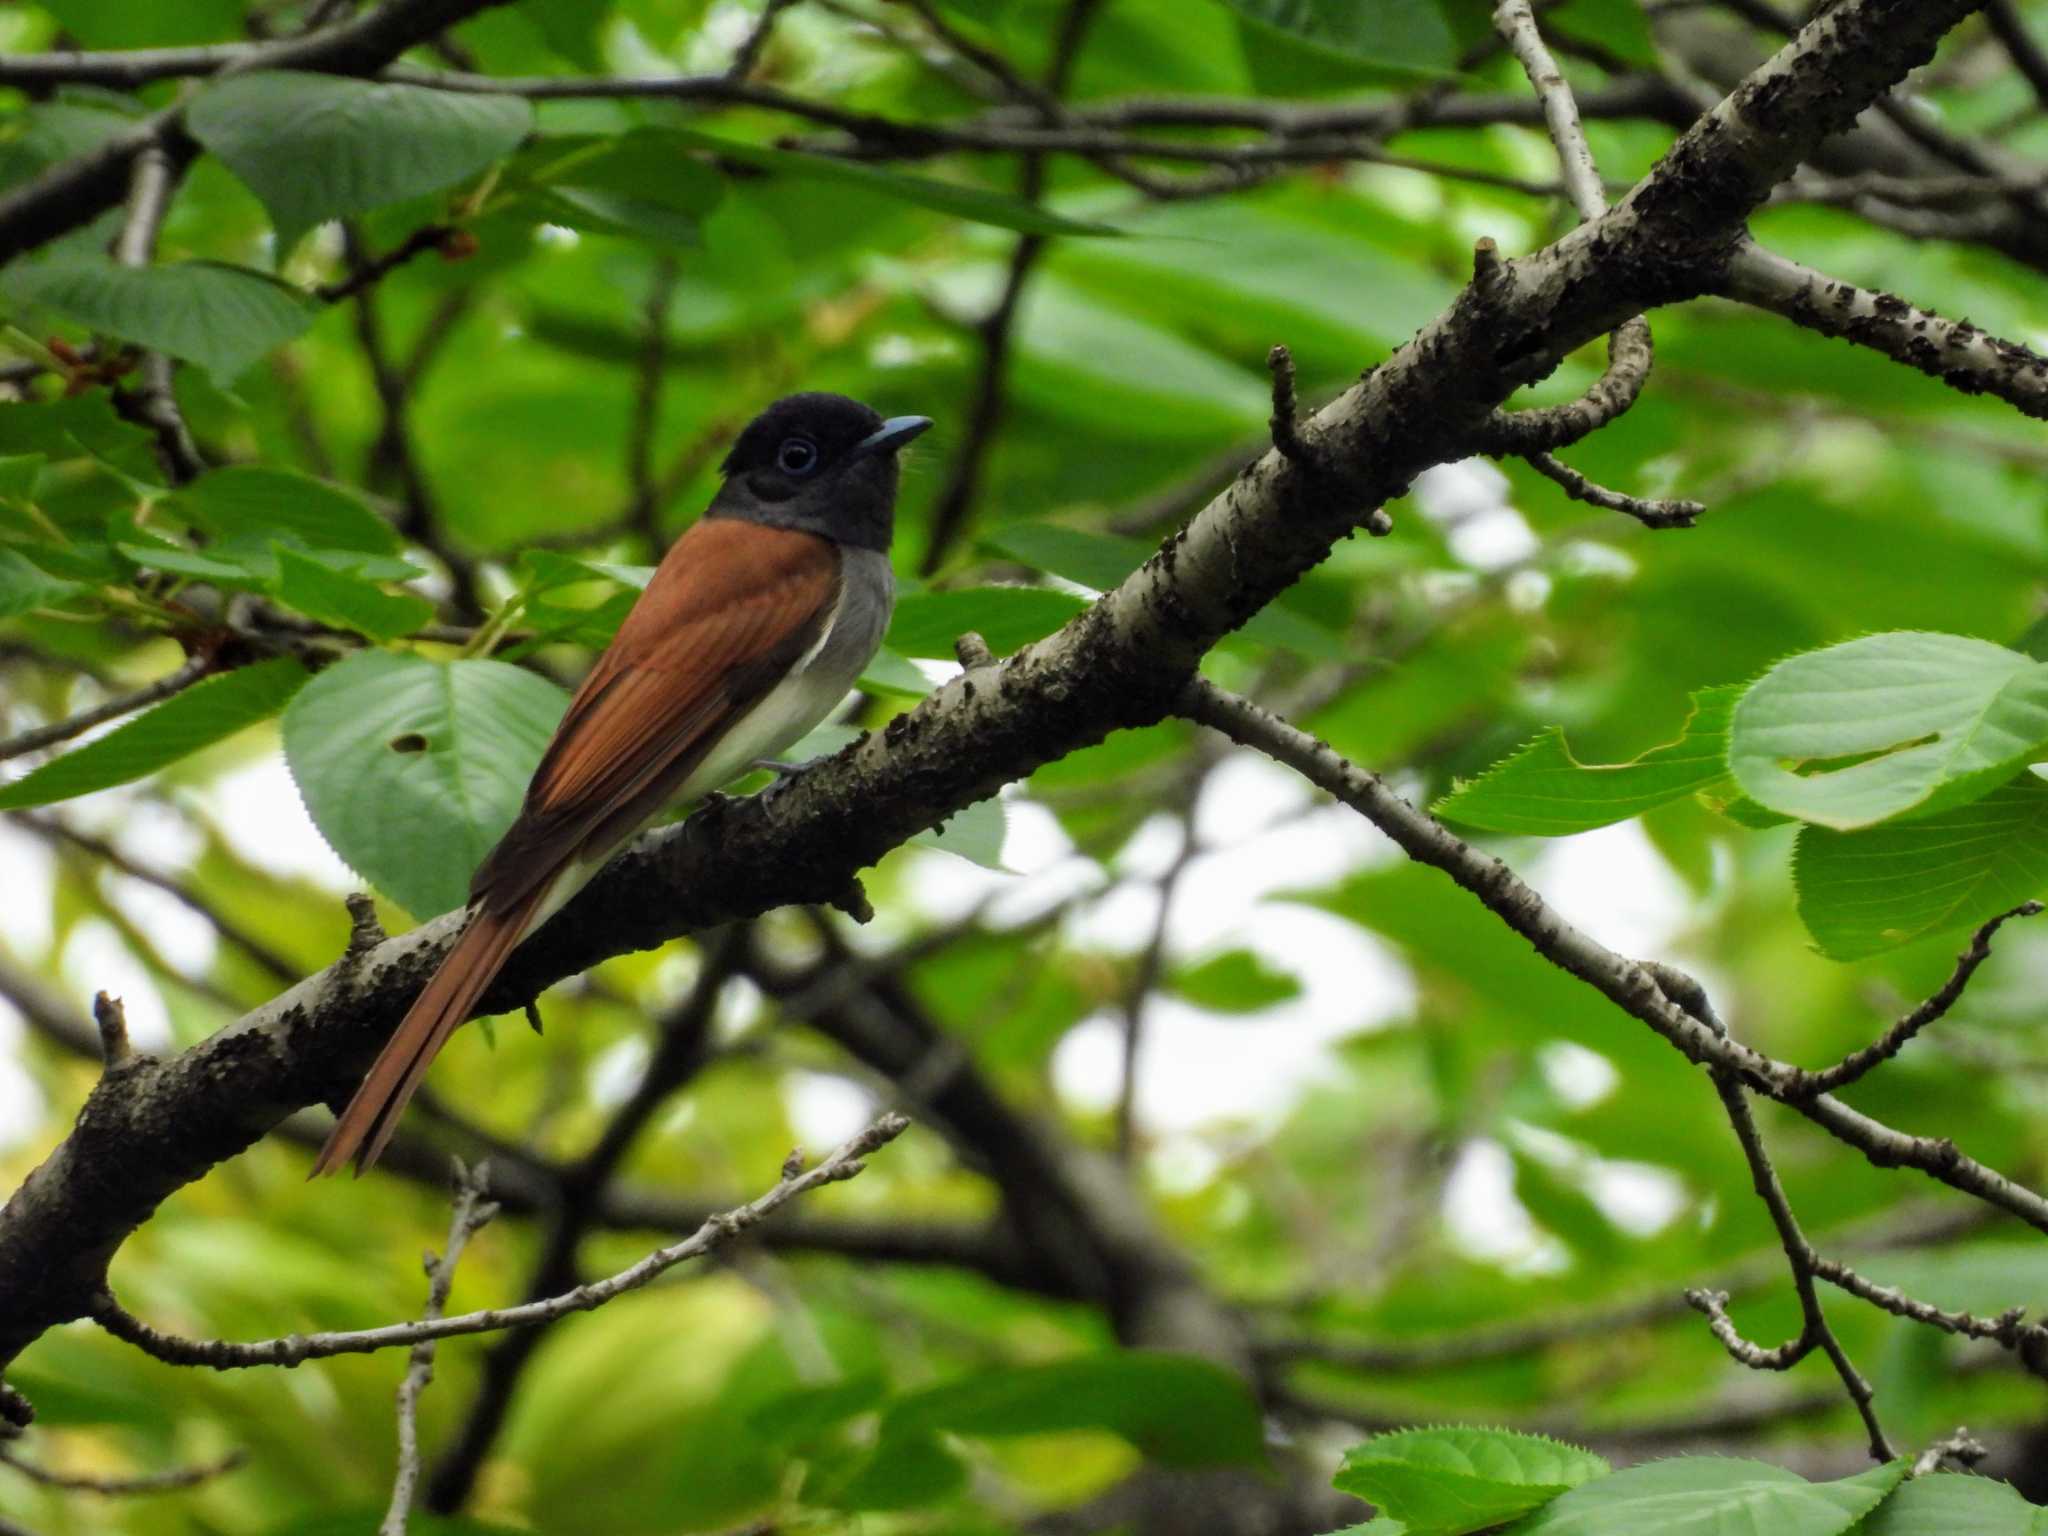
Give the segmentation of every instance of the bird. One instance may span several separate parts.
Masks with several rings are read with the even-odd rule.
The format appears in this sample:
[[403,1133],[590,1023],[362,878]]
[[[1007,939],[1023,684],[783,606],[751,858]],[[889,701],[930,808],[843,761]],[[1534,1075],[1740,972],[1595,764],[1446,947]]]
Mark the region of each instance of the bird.
[[783,751],[833,713],[878,649],[894,605],[890,557],[901,448],[933,425],[924,415],[890,417],[844,395],[806,391],[773,402],[739,434],[720,467],[723,482],[701,518],[673,543],[618,631],[574,695],[538,763],[517,816],[473,875],[465,927],[379,1054],[334,1126],[308,1176],[329,1175],[353,1157],[358,1174],[375,1164],[437,1052],[472,1009],[522,940],[562,907],[631,837],[666,807],[695,800]]

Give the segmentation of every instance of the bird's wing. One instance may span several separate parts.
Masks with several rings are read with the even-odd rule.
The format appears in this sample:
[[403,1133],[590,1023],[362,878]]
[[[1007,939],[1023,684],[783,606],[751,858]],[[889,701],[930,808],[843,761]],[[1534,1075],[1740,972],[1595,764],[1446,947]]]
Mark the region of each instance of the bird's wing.
[[572,700],[533,777],[519,817],[476,873],[471,896],[492,911],[517,901],[574,859],[591,833],[637,805],[651,813],[732,722],[781,678],[821,636],[838,599],[842,566],[837,546],[812,534],[722,518],[701,520],[673,545],[637,605]]

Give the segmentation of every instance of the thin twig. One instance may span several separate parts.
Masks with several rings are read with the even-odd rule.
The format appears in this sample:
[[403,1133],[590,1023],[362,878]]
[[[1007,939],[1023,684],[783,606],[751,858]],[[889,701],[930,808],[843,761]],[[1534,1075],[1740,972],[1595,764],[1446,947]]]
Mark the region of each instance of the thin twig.
[[653,452],[658,431],[667,364],[667,331],[669,310],[680,279],[680,266],[675,257],[666,254],[656,263],[643,313],[643,337],[637,365],[626,453],[627,477],[632,496],[625,521],[642,535],[651,551],[661,549],[659,515],[664,504],[653,466]]
[[[436,1340],[430,1336],[414,1344],[396,1399],[397,1460],[390,1503],[379,1528],[379,1536],[405,1536],[420,1471],[417,1414],[420,1397],[433,1380]],[[458,1263],[470,1237],[497,1214],[498,1207],[484,1199],[489,1182],[487,1166],[472,1169],[455,1162],[455,1197],[445,1250],[439,1257],[427,1253],[423,1262],[430,1286],[420,1321],[432,1324],[443,1317]]]
[[653,1252],[622,1271],[539,1302],[360,1330],[298,1335],[248,1343],[184,1338],[156,1330],[119,1306],[111,1296],[103,1296],[93,1316],[109,1333],[168,1363],[225,1370],[265,1365],[295,1366],[306,1360],[410,1346],[423,1341],[530,1326],[602,1306],[617,1297],[647,1285],[678,1264],[719,1249],[800,1196],[822,1186],[855,1177],[866,1168],[862,1159],[901,1134],[911,1123],[899,1114],[884,1115],[809,1171],[783,1180],[756,1200],[711,1217],[691,1237]]
[[1706,509],[1703,503],[1687,499],[1638,498],[1603,487],[1546,452],[1536,452],[1524,456],[1527,463],[1564,489],[1568,497],[1607,510],[1620,512],[1653,529],[1692,528]]
[[211,659],[203,653],[190,656],[179,668],[157,681],[67,719],[31,729],[0,742],[0,761],[66,742],[103,723],[157,703],[204,679],[212,669]]
[[761,13],[736,50],[724,77],[731,81],[743,82],[751,75],[772,34],[781,14],[795,4],[797,0],[765,0]]
[[[141,383],[138,389],[117,391],[116,400],[155,434],[160,456],[174,485],[198,478],[208,467],[186,424],[175,395],[172,361],[164,353],[144,352],[140,367]],[[152,145],[139,152],[132,163],[127,217],[113,247],[114,259],[123,266],[145,269],[153,260],[157,239],[181,174],[164,148]]]
[[456,230],[450,225],[434,223],[417,228],[399,244],[383,255],[356,263],[346,277],[336,282],[319,286],[313,290],[315,296],[325,303],[337,303],[354,297],[425,252],[443,249]]
[[1850,1054],[1831,1067],[1802,1075],[1794,1089],[1798,1097],[1832,1093],[1859,1080],[1875,1067],[1893,1058],[1924,1029],[1944,1017],[1961,997],[1976,972],[1990,955],[1992,938],[2008,920],[2036,916],[2044,910],[2041,902],[2030,900],[1992,918],[1976,930],[1968,947],[1958,955],[1955,967],[1946,982],[1926,1000],[1896,1020],[1876,1041]]
[[[930,531],[919,572],[927,577],[940,567],[966,529],[978,497],[986,461],[1007,409],[1009,360],[1021,296],[1048,245],[1047,236],[1027,233],[1017,237],[997,301],[974,327],[981,346],[981,359],[963,438],[930,515]],[[1057,123],[1058,108],[1090,24],[1102,0],[1067,0],[1041,87],[1023,102],[1047,123]],[[1026,155],[1019,178],[1018,198],[1035,204],[1043,194],[1047,170],[1044,156]]]
[[1979,329],[1967,321],[1951,321],[1889,293],[1866,289],[1825,275],[1745,240],[1727,260],[1722,290],[1726,297],[1779,315],[1809,329],[1864,346],[1937,379],[1963,393],[1991,393],[2032,418],[2048,419],[2048,357]]
[[1747,1091],[1733,1074],[1716,1068],[1711,1077],[1749,1165],[1756,1192],[1765,1205],[1778,1232],[1801,1306],[1803,1325],[1798,1337],[1769,1351],[1744,1341],[1713,1297],[1691,1292],[1687,1297],[1708,1316],[1718,1338],[1736,1359],[1757,1369],[1785,1370],[1817,1348],[1826,1354],[1863,1421],[1874,1461],[1889,1461],[1895,1454],[1874,1409],[1874,1390],[1852,1362],[1827,1321],[1814,1282],[1816,1253],[1803,1233],[1785,1195],[1749,1107]]
[[216,1460],[158,1472],[121,1477],[59,1472],[24,1460],[5,1447],[0,1445],[0,1464],[5,1464],[38,1485],[68,1492],[80,1492],[113,1497],[119,1497],[185,1490],[235,1471],[246,1463],[249,1454],[243,1450],[234,1451]]

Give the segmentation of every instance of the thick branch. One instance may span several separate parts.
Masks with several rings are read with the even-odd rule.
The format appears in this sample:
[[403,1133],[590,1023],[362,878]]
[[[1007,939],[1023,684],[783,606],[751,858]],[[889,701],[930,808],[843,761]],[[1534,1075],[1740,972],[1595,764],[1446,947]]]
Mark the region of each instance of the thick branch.
[[[721,805],[639,841],[517,954],[484,1008],[516,1009],[547,985],[607,957],[791,902],[832,900],[863,865],[1044,762],[1169,713],[1204,652],[1317,562],[1372,509],[1401,494],[1423,468],[1468,454],[1487,414],[1565,355],[1646,308],[1712,289],[1746,217],[1820,142],[1931,53],[1940,36],[1973,8],[1969,0],[1845,0],[1825,13],[1678,141],[1652,174],[1612,210],[1462,292],[1448,311],[1315,416],[1307,431],[1342,478],[1304,476],[1274,450],[1251,465],[1139,570],[1061,630],[1003,663],[954,678],[915,710],[789,786],[770,802]],[[345,1093],[447,946],[456,920],[443,917],[383,945],[345,976],[330,968],[174,1060],[135,1060],[97,1085],[74,1130],[0,1211],[0,1361],[48,1327],[92,1308],[113,1251],[162,1198],[248,1145],[303,1103]],[[1922,1167],[2048,1229],[2048,1203],[1939,1144],[1901,1135],[1824,1096],[1800,1110],[1879,1159]],[[1573,966],[1696,1058],[1768,1075],[1778,1064],[1718,1039],[1665,1000],[1641,969],[1575,935],[1561,944]],[[1547,934],[1569,933],[1523,889],[1518,912]],[[1475,878],[1504,898],[1513,876],[1488,859]],[[445,25],[476,0],[420,8]]]

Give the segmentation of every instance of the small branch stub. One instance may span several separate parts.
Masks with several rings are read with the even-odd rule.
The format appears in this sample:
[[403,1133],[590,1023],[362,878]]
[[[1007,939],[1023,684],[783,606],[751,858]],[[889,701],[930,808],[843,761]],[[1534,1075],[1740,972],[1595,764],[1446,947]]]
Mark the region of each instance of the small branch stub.
[[1497,243],[1490,237],[1482,237],[1475,242],[1473,254],[1473,282],[1480,287],[1486,287],[1500,276],[1502,269]]
[[996,659],[980,632],[968,631],[957,636],[954,645],[956,657],[964,670],[973,671],[996,665]]
[[[1296,387],[1296,368],[1289,348],[1284,344],[1275,344],[1268,353],[1268,365],[1272,375],[1272,415],[1269,420],[1270,435],[1275,447],[1296,469],[1318,481],[1332,479],[1324,457],[1301,435]],[[1360,524],[1372,537],[1381,537],[1391,532],[1393,522],[1383,508],[1374,506],[1361,517]]]
[[98,1026],[104,1065],[109,1068],[118,1067],[133,1055],[127,1029],[124,1005],[120,999],[102,991],[95,995],[93,1007],[94,1018]]

